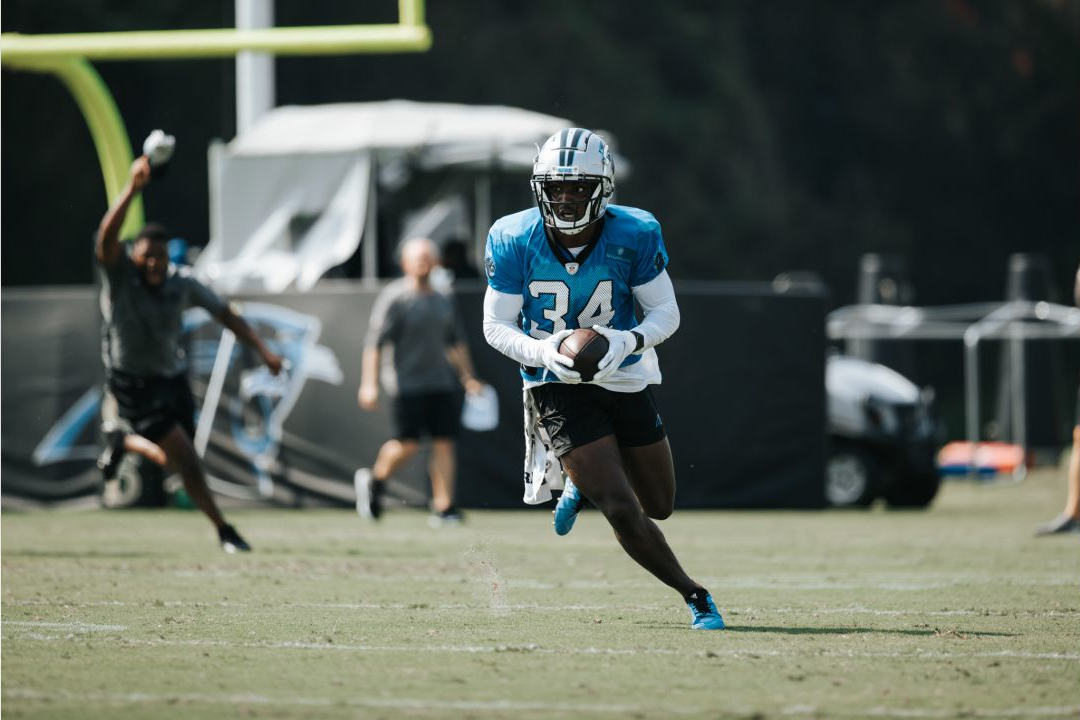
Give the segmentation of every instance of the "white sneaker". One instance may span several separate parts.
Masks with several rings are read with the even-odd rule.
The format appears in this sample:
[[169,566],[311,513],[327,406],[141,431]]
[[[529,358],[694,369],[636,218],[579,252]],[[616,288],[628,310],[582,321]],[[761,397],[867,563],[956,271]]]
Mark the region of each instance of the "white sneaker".
[[372,486],[373,480],[370,468],[359,468],[354,474],[354,485],[356,496],[356,510],[360,517],[366,520],[371,520],[376,518],[372,512]]

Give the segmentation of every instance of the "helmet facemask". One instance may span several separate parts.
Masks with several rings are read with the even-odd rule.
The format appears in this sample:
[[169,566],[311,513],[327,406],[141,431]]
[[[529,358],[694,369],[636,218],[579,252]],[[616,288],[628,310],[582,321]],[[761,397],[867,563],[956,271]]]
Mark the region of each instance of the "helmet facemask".
[[[614,165],[608,146],[601,137],[583,129],[572,128],[558,132],[547,140],[535,159],[531,184],[535,200],[546,226],[567,235],[577,235],[601,218],[614,192]],[[578,194],[570,199],[565,196],[575,194],[572,189],[562,188],[562,199],[556,199],[551,192],[554,183],[569,185],[592,185],[591,192]],[[570,214],[565,212],[566,206],[583,206],[583,212]]]
[[[546,225],[567,235],[578,234],[602,216],[612,192],[610,188],[605,192],[604,178],[588,177],[580,179],[573,176],[560,176],[543,179],[533,178],[532,183],[534,195]],[[571,192],[562,193],[563,199],[556,199],[551,188],[557,184],[580,185],[590,185],[593,189],[582,197],[567,197]],[[565,212],[567,208],[574,210],[572,214]]]

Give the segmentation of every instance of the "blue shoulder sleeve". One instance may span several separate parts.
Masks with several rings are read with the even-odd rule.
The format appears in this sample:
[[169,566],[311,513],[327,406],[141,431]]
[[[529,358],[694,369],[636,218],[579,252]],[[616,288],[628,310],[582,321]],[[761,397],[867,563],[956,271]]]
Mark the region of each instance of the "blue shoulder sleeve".
[[496,291],[508,294],[517,295],[523,293],[524,273],[521,257],[521,245],[520,238],[502,231],[497,222],[488,233],[485,254],[485,272],[489,286]]
[[630,286],[637,287],[645,284],[654,279],[666,269],[668,262],[668,256],[659,224],[650,214],[647,221],[641,223],[640,228],[636,261],[631,273]]

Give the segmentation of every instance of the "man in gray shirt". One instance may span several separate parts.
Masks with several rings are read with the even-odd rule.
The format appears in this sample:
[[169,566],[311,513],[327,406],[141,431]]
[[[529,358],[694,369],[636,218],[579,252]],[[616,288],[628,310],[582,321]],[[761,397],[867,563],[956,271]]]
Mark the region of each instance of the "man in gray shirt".
[[408,240],[401,248],[401,266],[405,276],[387,285],[376,299],[365,340],[358,403],[366,411],[378,409],[380,350],[391,345],[396,386],[393,411],[395,435],[381,447],[372,469],[357,472],[358,508],[362,514],[375,520],[381,515],[385,481],[417,452],[422,435],[429,435],[433,441],[429,472],[431,476],[433,520],[439,524],[460,522],[461,517],[453,502],[455,463],[455,439],[460,425],[462,385],[468,393],[480,393],[483,384],[476,379],[452,298],[432,287],[431,274],[439,259],[436,245],[426,237]]
[[182,313],[186,306],[200,305],[242,341],[257,351],[272,373],[279,373],[283,362],[226,303],[184,269],[170,265],[167,250],[168,234],[160,225],[148,224],[139,232],[128,255],[118,237],[132,200],[151,181],[150,161],[144,155],[133,162],[128,183],[100,223],[94,253],[102,274],[103,356],[109,388],[117,401],[120,416],[130,424],[134,432],[111,431],[99,464],[107,480],[114,476],[124,451],[133,451],[163,466],[170,465],[179,472],[188,495],[216,526],[221,544],[227,552],[250,551],[250,547],[230,524],[226,523],[209,490],[200,459],[191,441],[194,435],[194,404],[186,376],[186,358],[180,343]]

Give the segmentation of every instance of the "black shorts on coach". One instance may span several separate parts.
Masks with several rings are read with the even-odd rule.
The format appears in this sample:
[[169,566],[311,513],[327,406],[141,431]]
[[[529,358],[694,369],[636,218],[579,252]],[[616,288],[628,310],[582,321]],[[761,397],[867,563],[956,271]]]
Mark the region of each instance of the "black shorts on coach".
[[537,409],[542,434],[558,458],[572,450],[609,435],[614,435],[620,447],[637,447],[653,444],[667,436],[650,388],[632,393],[615,392],[596,385],[581,384],[548,383],[529,389],[530,394]]
[[395,398],[393,409],[395,428],[394,438],[401,440],[418,440],[426,434],[433,438],[454,438],[459,432],[463,398],[461,392],[427,392],[402,394]]
[[194,401],[185,375],[170,378],[160,377],[139,377],[111,370],[108,374],[108,386],[117,401],[120,416],[130,424],[134,432],[153,442],[159,442],[176,425],[180,425],[187,433],[190,439],[194,437]]

